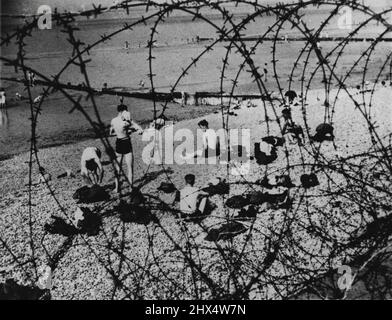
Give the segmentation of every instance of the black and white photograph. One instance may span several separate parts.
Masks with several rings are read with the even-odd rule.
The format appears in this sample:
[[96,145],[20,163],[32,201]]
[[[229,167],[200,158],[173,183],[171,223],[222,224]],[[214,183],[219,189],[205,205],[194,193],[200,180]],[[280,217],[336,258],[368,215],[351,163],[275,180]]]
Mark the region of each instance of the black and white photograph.
[[145,301],[141,311],[146,319],[212,315],[216,317],[249,316],[248,302],[278,300],[387,300],[392,299],[392,0],[1,0],[0,77],[0,300],[116,300]]

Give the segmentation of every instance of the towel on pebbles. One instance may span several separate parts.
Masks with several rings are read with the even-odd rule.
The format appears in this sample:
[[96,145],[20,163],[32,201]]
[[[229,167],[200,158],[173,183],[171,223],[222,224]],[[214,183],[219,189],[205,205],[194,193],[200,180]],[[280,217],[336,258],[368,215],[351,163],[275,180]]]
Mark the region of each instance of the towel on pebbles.
[[213,241],[215,242],[221,240],[229,240],[240,234],[246,232],[247,228],[242,224],[238,222],[232,221],[225,224],[218,228],[214,228],[210,230],[209,230],[208,234],[205,239],[205,240],[209,241]]

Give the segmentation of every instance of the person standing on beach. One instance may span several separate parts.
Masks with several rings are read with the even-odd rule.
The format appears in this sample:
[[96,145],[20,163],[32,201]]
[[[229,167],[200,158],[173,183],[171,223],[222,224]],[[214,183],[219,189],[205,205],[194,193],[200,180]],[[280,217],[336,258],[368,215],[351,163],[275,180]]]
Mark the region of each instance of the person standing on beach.
[[267,70],[268,65],[266,62],[265,64],[263,72],[264,70],[264,81],[267,82],[268,80],[268,68]]
[[32,87],[36,86],[35,85],[36,80],[36,76],[34,72],[30,71],[28,73],[28,77],[29,85]]
[[0,88],[0,109],[3,108],[7,107],[6,106],[6,96],[5,92],[3,88]]
[[98,148],[94,147],[88,147],[82,152],[81,163],[81,173],[83,178],[85,179],[86,183],[94,185],[102,183],[104,172],[101,162],[101,152]]
[[111,121],[110,135],[116,135],[117,139],[115,145],[115,150],[118,162],[117,161],[115,165],[117,171],[115,181],[115,192],[119,192],[119,187],[120,183],[119,178],[123,161],[124,159],[127,167],[127,175],[128,181],[132,189],[133,183],[134,161],[132,143],[130,138],[130,134],[135,131],[142,135],[143,129],[135,122],[131,118],[131,116],[126,105],[120,104],[117,109],[119,114]]

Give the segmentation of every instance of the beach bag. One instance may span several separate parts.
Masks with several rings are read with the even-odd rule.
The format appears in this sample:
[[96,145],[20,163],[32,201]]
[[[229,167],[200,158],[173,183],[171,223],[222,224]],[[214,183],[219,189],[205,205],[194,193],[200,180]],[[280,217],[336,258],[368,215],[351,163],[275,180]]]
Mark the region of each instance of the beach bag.
[[244,197],[240,195],[235,195],[237,196],[232,196],[232,197],[226,200],[225,205],[230,208],[235,209],[240,209],[245,206],[249,204],[249,201]]
[[106,201],[110,199],[110,195],[106,192],[104,188],[98,185],[94,185],[91,187],[85,186],[80,188],[76,190],[73,196],[73,199],[79,200],[78,203],[87,203],[85,204],[103,201]]
[[303,187],[307,189],[308,188],[314,187],[320,184],[319,183],[317,176],[313,173],[308,175],[306,174],[301,175],[300,180]]
[[205,240],[215,242],[221,240],[229,240],[240,234],[245,232],[247,229],[245,226],[240,223],[233,221],[223,225],[219,228],[215,228],[210,230],[207,235],[205,239]]

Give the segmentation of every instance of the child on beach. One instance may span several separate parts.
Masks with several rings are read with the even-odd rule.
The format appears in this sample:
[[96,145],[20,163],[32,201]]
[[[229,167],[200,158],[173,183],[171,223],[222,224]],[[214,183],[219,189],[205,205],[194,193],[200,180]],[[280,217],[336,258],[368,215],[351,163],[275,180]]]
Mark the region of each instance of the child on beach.
[[115,149],[117,157],[118,163],[115,164],[117,172],[115,180],[115,191],[119,193],[119,177],[123,159],[125,159],[126,164],[128,173],[127,175],[128,181],[132,189],[133,184],[133,180],[134,164],[132,144],[130,137],[130,134],[135,131],[142,135],[143,129],[135,122],[131,118],[131,116],[126,105],[120,104],[117,109],[118,115],[111,122],[110,135],[115,135],[117,136]]
[[202,191],[194,186],[195,182],[195,176],[192,174],[187,174],[185,177],[186,186],[180,191],[180,208],[181,212],[186,214],[191,215],[199,213],[203,214],[205,210],[208,198],[208,193]]
[[87,184],[95,185],[101,183],[103,179],[104,171],[101,162],[101,152],[98,148],[94,147],[88,147],[83,151],[81,159],[81,174]]

